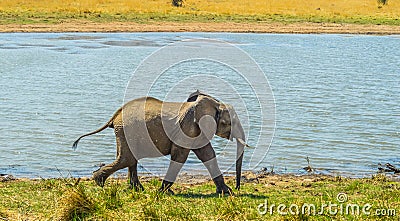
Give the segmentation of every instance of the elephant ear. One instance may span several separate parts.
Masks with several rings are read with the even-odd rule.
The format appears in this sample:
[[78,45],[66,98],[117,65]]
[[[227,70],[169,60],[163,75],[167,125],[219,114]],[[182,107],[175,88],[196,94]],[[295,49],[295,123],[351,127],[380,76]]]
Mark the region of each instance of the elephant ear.
[[202,96],[200,95],[194,107],[194,121],[199,127],[201,131],[207,138],[207,139],[211,140],[214,135],[216,132],[217,128],[217,124],[220,112],[219,109],[219,102],[218,102],[214,99],[208,96]]
[[219,102],[214,99],[211,97],[207,96],[199,95],[199,98],[198,98],[196,103],[193,108],[194,112],[194,122],[199,123],[202,117],[209,116],[216,122],[218,121],[219,115],[221,111]]
[[198,90],[196,90],[196,91],[190,94],[187,100],[187,102],[192,102],[196,101],[199,95],[205,95]]

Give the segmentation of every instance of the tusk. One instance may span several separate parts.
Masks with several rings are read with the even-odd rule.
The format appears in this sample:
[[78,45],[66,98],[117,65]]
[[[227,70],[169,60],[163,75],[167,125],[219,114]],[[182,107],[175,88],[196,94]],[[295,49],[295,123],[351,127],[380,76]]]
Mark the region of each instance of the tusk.
[[240,138],[236,138],[238,142],[239,142],[243,145],[250,148],[255,148],[251,146],[246,143]]

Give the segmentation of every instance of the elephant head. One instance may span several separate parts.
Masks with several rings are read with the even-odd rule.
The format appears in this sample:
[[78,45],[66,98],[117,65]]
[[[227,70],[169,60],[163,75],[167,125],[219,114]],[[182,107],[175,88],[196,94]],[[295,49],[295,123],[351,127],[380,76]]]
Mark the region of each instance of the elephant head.
[[[222,138],[228,139],[232,141],[235,138],[237,142],[236,173],[236,189],[240,189],[240,179],[241,175],[242,163],[244,152],[244,146],[248,146],[245,142],[245,134],[239,118],[234,109],[230,104],[225,104],[210,96],[206,94],[196,91],[189,96],[188,101],[191,102],[202,102],[202,100],[209,100],[207,105],[208,107],[208,115],[214,116],[216,127],[214,131],[216,135]],[[203,107],[201,110],[205,110]],[[200,127],[201,130],[201,124]]]
[[239,118],[234,109],[231,105],[225,104],[220,105],[219,119],[218,119],[216,135],[230,140],[232,141],[235,137],[237,144],[236,170],[236,189],[240,189],[240,182],[242,163],[244,152],[244,146],[249,146],[245,142],[245,134]]

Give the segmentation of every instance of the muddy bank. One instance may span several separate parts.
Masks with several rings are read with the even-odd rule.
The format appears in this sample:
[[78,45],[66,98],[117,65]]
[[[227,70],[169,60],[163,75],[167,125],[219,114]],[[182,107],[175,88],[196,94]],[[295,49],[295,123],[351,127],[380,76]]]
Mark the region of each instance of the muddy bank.
[[16,24],[0,24],[0,32],[223,32],[246,33],[285,33],[308,34],[320,34],[324,33],[331,34],[362,34],[383,35],[400,34],[400,26],[380,25],[339,24],[331,23],[294,23],[290,24],[278,23],[243,23],[223,22],[219,23],[215,22],[207,22],[203,23],[199,22],[160,22],[144,23],[122,22],[110,22],[98,23],[86,21],[70,21],[54,24],[28,24],[24,25]]
[[[345,177],[314,173],[302,174],[278,174],[267,172],[243,172],[241,179],[241,184],[249,183],[264,184],[273,186],[278,185],[283,185],[288,182],[301,183],[310,183],[322,181],[337,181],[341,179],[349,179],[353,180],[362,179],[368,179],[377,176],[386,176],[390,181],[400,182],[400,174],[384,173],[378,173],[370,177],[360,178],[349,178]],[[210,176],[206,175],[192,175],[183,173],[179,175],[176,181],[176,183],[187,187],[200,185],[208,183],[212,184],[212,180]],[[41,178],[18,178],[8,174],[1,174],[0,178],[0,182],[8,182],[12,181],[16,182],[20,181],[43,180],[48,180]],[[139,175],[140,182],[146,183],[157,178],[161,182],[163,178],[151,175]],[[108,181],[128,182],[126,175],[119,174],[118,176],[109,177]],[[235,178],[234,174],[224,174],[225,181],[233,183],[235,182]],[[73,178],[73,180],[86,181],[91,181],[91,177],[82,177],[78,178]],[[71,179],[71,178],[50,178],[51,179],[58,179],[62,180]]]

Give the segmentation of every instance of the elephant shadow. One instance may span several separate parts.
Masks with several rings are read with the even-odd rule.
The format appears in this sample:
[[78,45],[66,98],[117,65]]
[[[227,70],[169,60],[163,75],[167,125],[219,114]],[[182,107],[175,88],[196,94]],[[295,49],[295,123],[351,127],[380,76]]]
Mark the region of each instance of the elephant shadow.
[[[184,198],[190,198],[194,199],[201,198],[216,198],[220,196],[222,194],[212,193],[208,194],[196,193],[178,193],[180,194],[176,194],[173,196]],[[255,199],[265,199],[268,197],[264,195],[259,195],[248,193],[240,193],[238,194],[234,194],[235,197],[239,197]],[[230,196],[226,194],[225,196],[227,197]]]

